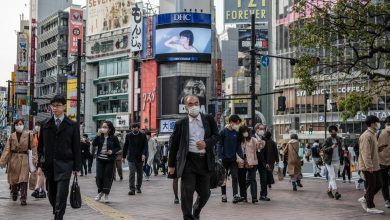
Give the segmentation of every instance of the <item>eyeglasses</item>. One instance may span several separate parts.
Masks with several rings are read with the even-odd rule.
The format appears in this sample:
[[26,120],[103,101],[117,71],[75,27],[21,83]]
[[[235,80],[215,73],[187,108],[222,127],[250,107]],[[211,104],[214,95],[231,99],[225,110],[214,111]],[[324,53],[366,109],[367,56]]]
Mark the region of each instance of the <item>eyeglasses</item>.
[[52,104],[51,107],[54,108],[58,108],[64,106],[61,104]]

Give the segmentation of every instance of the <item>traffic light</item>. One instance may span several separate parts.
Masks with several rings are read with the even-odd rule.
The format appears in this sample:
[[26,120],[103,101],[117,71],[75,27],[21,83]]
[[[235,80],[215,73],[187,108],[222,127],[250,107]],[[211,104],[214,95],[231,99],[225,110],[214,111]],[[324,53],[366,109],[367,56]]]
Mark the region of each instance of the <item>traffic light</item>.
[[286,109],[286,97],[284,96],[279,96],[278,99],[278,111],[285,111]]
[[309,127],[309,135],[312,135],[313,133],[313,128],[311,127]]
[[38,103],[36,102],[32,102],[31,104],[30,115],[37,116],[38,112]]

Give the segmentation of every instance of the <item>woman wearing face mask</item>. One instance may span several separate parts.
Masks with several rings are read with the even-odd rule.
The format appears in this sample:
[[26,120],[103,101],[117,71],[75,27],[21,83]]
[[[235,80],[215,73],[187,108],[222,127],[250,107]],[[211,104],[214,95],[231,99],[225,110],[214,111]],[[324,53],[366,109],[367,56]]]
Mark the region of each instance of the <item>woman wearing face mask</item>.
[[343,150],[343,157],[344,165],[342,173],[343,181],[343,183],[346,183],[346,175],[348,176],[348,180],[350,184],[351,182],[351,169],[352,157],[347,145],[344,145]]
[[264,142],[259,142],[253,137],[249,136],[250,130],[247,126],[242,126],[239,130],[239,140],[241,144],[242,151],[242,155],[237,155],[237,161],[239,169],[238,170],[238,175],[240,190],[241,201],[247,202],[247,186],[250,186],[251,191],[252,203],[258,203],[257,194],[256,169],[258,162],[256,151],[260,149],[261,145],[264,145]]
[[12,133],[7,142],[6,146],[2,155],[0,159],[0,167],[4,168],[7,164],[8,182],[11,186],[12,201],[17,201],[18,196],[18,192],[20,189],[20,200],[22,206],[27,205],[26,201],[27,197],[27,188],[29,177],[29,163],[28,150],[31,149],[33,153],[33,163],[36,167],[37,163],[37,152],[34,146],[34,141],[32,135],[28,131],[24,131],[24,121],[21,119],[17,119],[14,123],[15,132]]
[[96,176],[96,182],[98,189],[98,194],[95,198],[96,201],[100,201],[104,195],[104,202],[107,203],[109,202],[109,195],[111,188],[114,176],[114,169],[116,157],[116,153],[121,150],[120,144],[118,139],[115,135],[115,129],[111,121],[104,121],[101,126],[93,142],[93,146],[97,146],[97,153]]

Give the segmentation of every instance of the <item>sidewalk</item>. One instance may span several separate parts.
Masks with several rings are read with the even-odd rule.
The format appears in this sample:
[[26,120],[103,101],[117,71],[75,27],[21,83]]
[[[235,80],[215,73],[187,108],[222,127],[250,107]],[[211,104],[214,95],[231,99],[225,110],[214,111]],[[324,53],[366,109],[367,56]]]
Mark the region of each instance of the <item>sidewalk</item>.
[[[303,183],[304,187],[294,193],[288,179],[276,183],[269,192],[270,202],[261,202],[257,204],[248,203],[232,204],[231,186],[228,186],[228,203],[220,203],[220,189],[214,189],[209,201],[201,215],[201,219],[209,220],[263,219],[317,219],[367,219],[371,220],[382,219],[388,219],[390,215],[390,209],[385,209],[381,193],[377,194],[375,202],[378,208],[385,210],[385,215],[371,215],[364,212],[357,200],[364,192],[356,190],[354,184],[337,182],[343,197],[338,201],[329,199],[326,194],[327,183],[323,180],[304,178]],[[180,205],[173,204],[172,181],[163,176],[151,177],[150,181],[144,181],[142,188],[143,193],[133,196],[128,196],[128,172],[125,172],[124,181],[114,181],[111,194],[111,201],[108,205],[93,200],[96,194],[95,180],[93,174],[79,178],[83,199],[82,209],[74,210],[68,205],[65,219],[91,219],[95,220],[106,219],[159,219],[163,220],[182,219]],[[14,202],[8,199],[1,199],[9,196],[4,173],[0,172],[0,177],[0,219],[52,219],[51,208],[48,200],[34,201],[29,195],[27,207],[21,207],[18,202]]]

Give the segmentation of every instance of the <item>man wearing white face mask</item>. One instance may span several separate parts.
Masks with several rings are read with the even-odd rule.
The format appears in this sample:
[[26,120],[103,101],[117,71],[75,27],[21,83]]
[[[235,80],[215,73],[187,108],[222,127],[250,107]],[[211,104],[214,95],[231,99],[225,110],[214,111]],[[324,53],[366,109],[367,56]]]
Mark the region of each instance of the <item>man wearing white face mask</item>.
[[[242,155],[242,151],[241,144],[239,140],[239,134],[238,136],[239,126],[241,123],[241,118],[237,115],[231,115],[229,118],[229,122],[227,126],[220,132],[221,139],[218,145],[218,157],[222,162],[223,165],[226,170],[226,174],[230,171],[232,181],[233,195],[233,203],[238,203],[241,199],[238,193],[238,165],[236,161],[236,155]],[[225,182],[221,187],[222,195],[222,202],[227,202],[226,189],[226,179]]]
[[378,141],[379,157],[379,161],[381,169],[382,183],[383,181],[382,189],[382,193],[385,203],[385,207],[390,208],[390,203],[389,186],[389,182],[390,160],[390,116],[385,119],[385,128],[380,134]]
[[[185,105],[188,115],[175,123],[175,128],[170,140],[170,149],[168,161],[168,173],[181,179],[181,207],[184,220],[192,220],[199,219],[200,213],[202,209],[206,204],[210,196],[210,174],[214,169],[215,164],[214,149],[214,145],[218,142],[219,138],[217,125],[212,116],[200,114],[199,103],[199,97],[190,95],[185,98]],[[193,203],[193,195],[196,190],[198,196],[194,205]]]

